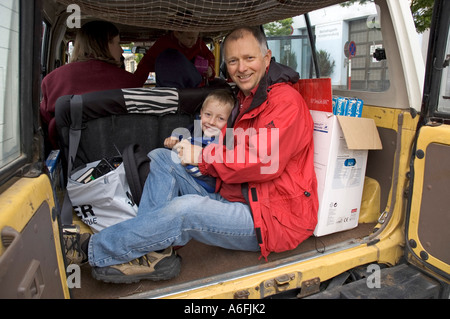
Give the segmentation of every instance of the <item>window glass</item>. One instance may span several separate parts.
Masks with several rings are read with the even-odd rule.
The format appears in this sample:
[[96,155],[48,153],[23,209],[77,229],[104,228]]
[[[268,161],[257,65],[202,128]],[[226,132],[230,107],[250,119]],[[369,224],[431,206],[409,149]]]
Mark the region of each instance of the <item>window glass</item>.
[[[443,112],[450,114],[450,70],[449,72],[450,67],[448,64],[447,66],[443,68],[441,83],[441,90],[439,98],[438,111]],[[447,61],[449,61],[450,59],[450,29],[448,34],[447,41],[447,46],[445,56]]]
[[50,26],[46,21],[42,21],[42,36],[41,57],[41,61],[42,79],[47,73],[46,67],[46,63],[48,55],[48,50],[50,31]]
[[272,52],[272,54],[276,61],[280,63],[288,66],[295,70],[300,74],[301,78],[310,78],[314,76],[311,56],[311,49],[306,31],[305,29],[297,35],[283,36],[269,36],[267,39],[269,48]]
[[0,12],[0,167],[3,167],[16,159],[20,156],[20,132],[19,109],[19,1],[13,0],[2,0]]
[[[373,2],[366,2],[362,4],[358,1],[335,5],[308,13],[315,41],[320,77],[330,77],[334,89],[380,92],[389,89],[389,74],[386,60],[373,58],[376,51],[379,57],[383,57],[383,44],[377,7]],[[316,76],[309,45],[308,34],[304,16],[293,17],[290,34],[272,36],[266,32],[269,46],[277,62],[289,65],[301,74],[301,78],[312,78]]]

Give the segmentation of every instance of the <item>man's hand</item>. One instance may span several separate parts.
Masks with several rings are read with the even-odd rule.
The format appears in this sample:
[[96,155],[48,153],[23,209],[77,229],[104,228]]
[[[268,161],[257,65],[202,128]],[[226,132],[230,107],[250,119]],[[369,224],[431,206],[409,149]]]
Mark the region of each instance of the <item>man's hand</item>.
[[181,142],[177,144],[174,148],[177,152],[183,166],[189,165],[198,166],[198,160],[200,155],[202,151],[202,147],[197,145],[193,145],[187,140],[182,140]]

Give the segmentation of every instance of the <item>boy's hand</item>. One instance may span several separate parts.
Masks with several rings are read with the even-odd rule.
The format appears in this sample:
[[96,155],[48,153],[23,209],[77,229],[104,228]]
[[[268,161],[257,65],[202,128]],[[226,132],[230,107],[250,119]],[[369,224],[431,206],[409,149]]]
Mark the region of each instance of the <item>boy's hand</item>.
[[171,149],[179,142],[178,138],[174,137],[169,137],[164,140],[164,147]]

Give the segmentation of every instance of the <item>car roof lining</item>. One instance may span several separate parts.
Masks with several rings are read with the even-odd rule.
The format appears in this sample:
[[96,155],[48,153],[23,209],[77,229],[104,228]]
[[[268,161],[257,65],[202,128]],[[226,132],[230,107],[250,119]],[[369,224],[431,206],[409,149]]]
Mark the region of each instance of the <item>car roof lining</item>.
[[157,37],[161,35],[161,30],[197,31],[212,37],[219,36],[236,27],[243,26],[255,26],[291,17],[296,16],[345,1],[341,0],[246,0],[223,1],[199,0],[194,1],[178,0],[55,0],[61,4],[67,6],[75,4],[79,6],[83,20],[87,20],[93,17],[121,25],[121,35],[126,37],[128,27],[139,27],[146,34],[142,37],[153,38],[153,34]]

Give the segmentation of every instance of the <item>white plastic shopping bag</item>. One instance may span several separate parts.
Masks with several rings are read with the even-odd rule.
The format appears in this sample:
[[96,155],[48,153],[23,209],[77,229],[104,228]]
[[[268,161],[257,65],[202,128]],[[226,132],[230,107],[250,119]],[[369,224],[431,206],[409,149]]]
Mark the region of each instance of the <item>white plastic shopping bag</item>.
[[133,200],[127,180],[123,163],[116,168],[100,176],[91,173],[102,161],[98,161],[87,164],[85,168],[75,171],[68,180],[67,191],[75,211],[82,221],[89,226],[96,232],[122,221],[135,217],[137,213],[138,206]]

